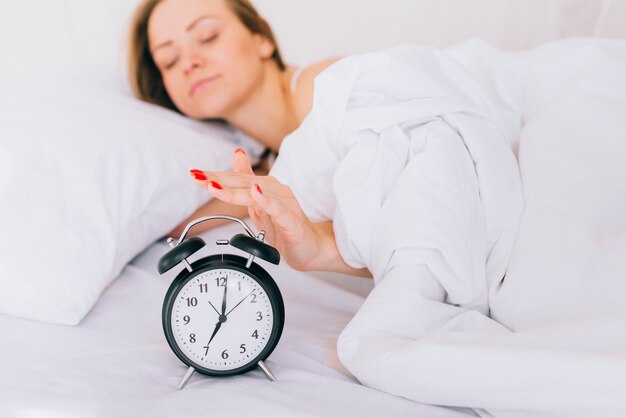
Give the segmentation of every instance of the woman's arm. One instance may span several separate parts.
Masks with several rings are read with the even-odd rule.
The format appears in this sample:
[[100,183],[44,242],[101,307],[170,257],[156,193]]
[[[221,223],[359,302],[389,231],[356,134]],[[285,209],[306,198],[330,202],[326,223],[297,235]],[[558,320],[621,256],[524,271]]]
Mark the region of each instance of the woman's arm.
[[256,227],[266,232],[265,241],[279,251],[282,259],[295,269],[302,271],[316,270],[321,271],[332,271],[364,277],[372,277],[367,269],[353,269],[344,262],[337,249],[332,222],[313,222],[306,216],[290,187],[270,176],[258,176],[253,173],[246,155],[242,153],[236,153],[234,157],[234,173],[204,172],[204,176],[196,177],[196,185],[209,190],[218,200],[248,208],[249,214]]
[[328,221],[314,224],[318,232],[319,238],[322,243],[322,250],[305,270],[328,271],[332,271],[362,277],[372,278],[372,274],[367,268],[355,269],[345,263],[338,250],[334,233],[332,221]]

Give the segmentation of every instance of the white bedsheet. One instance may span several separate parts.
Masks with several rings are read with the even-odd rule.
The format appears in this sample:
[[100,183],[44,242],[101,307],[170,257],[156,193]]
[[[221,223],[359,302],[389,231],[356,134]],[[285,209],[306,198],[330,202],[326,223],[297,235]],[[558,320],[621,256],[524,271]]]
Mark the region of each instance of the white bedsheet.
[[[169,417],[234,417],[251,416],[274,417],[384,417],[460,418],[475,415],[469,410],[443,408],[417,403],[360,385],[341,365],[336,355],[336,340],[339,333],[354,314],[373,286],[372,280],[332,274],[296,272],[283,262],[278,266],[263,264],[273,275],[281,289],[285,302],[286,320],[281,342],[266,362],[279,381],[271,384],[259,370],[246,375],[223,379],[209,378],[195,373],[185,389],[179,392],[176,388],[186,368],[171,351],[162,332],[161,307],[166,291],[178,268],[160,277],[156,271],[157,261],[168,249],[167,243],[161,241],[154,244],[134,260],[110,286],[82,323],[76,327],[57,326],[0,315],[0,418]],[[242,229],[234,223],[203,234],[208,246],[199,253],[216,251],[215,238],[228,238]]]
[[[514,130],[505,124],[496,105],[464,67],[439,49],[408,44],[381,51],[344,58],[316,78],[313,109],[299,128],[285,139],[271,174],[291,186],[308,216],[333,219],[337,246],[345,262],[355,268],[368,267],[377,286],[341,336],[337,345],[341,361],[364,384],[425,402],[455,406],[463,403],[472,387],[450,392],[441,378],[440,369],[448,364],[445,354],[426,355],[430,346],[419,342],[439,333],[506,334],[510,331],[489,317],[489,293],[498,287],[504,275],[523,208],[522,186],[517,162],[510,146]],[[480,408],[480,402],[466,405]]]
[[[551,276],[538,267],[532,276],[519,275],[506,279],[507,298],[497,299],[523,211],[522,189],[514,152],[521,125],[547,109],[557,119],[587,133],[587,141],[597,141],[596,155],[621,148],[602,144],[623,141],[625,133],[613,119],[626,117],[624,84],[626,44],[570,40],[541,47],[537,51],[505,57],[496,50],[476,50],[471,42],[456,49],[450,56],[420,45],[407,45],[344,59],[316,78],[313,109],[298,130],[285,139],[272,174],[291,186],[309,217],[333,219],[337,245],[345,261],[354,267],[369,267],[377,286],[337,340],[340,360],[363,384],[421,402],[476,408],[478,413],[500,417],[530,414],[567,416],[626,416],[626,322],[622,303],[603,310],[614,315],[599,315],[597,307],[610,298],[592,300],[595,291],[570,300],[571,295],[582,293],[579,281],[562,281],[558,271],[567,271],[568,259],[554,264]],[[579,183],[566,183],[552,191],[552,196],[566,196],[560,190],[590,184],[599,192],[626,179],[624,170],[602,170],[602,181],[570,173]],[[602,290],[624,293],[623,264],[616,259],[593,278]],[[490,317],[491,302],[498,301],[498,316],[520,323],[530,316],[538,326],[520,333]],[[576,153],[555,152],[547,144],[556,167],[586,167]],[[579,106],[549,107],[561,91],[581,86],[584,94],[567,96]],[[535,132],[535,141],[553,142],[560,126],[544,124],[544,130]],[[594,122],[616,127],[610,135],[594,138]],[[570,224],[570,228],[591,229],[600,222],[589,216],[583,224]],[[531,296],[520,290],[533,281],[540,282]],[[493,64],[515,58],[505,73]],[[606,235],[607,224],[588,241],[620,234]],[[624,201],[621,189],[614,186],[617,208]],[[556,327],[556,316],[549,312],[567,309]],[[614,226],[621,229],[623,223],[613,208]],[[544,171],[546,183],[562,173]],[[569,247],[552,236],[555,250]],[[584,118],[592,109],[599,118],[595,121]],[[541,244],[541,231],[531,238]],[[533,162],[525,161],[531,177]],[[568,141],[559,141],[558,147],[568,147]],[[594,203],[584,206],[591,215]],[[589,98],[604,95],[600,103]],[[532,265],[540,257],[525,260]],[[471,66],[458,65],[467,59]],[[572,159],[569,165],[559,159]]]

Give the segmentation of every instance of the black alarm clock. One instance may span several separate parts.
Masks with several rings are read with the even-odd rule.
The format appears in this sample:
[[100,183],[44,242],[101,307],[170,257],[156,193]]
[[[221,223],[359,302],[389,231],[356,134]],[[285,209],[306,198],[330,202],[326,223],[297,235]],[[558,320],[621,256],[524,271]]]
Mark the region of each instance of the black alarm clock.
[[[241,219],[220,215],[215,215],[197,219],[188,224],[177,242],[172,238],[167,238],[171,249],[159,260],[158,270],[161,275],[181,263],[185,267],[174,279],[165,296],[162,312],[162,324],[167,342],[175,354],[188,368],[178,388],[183,389],[195,371],[217,377],[230,376],[247,372],[258,366],[271,382],[276,380],[264,362],[275,348],[281,336],[284,324],[284,303],[279,289],[271,275],[253,260],[257,257],[277,265],[281,260],[277,250],[264,242],[265,232],[261,231],[257,236]],[[247,257],[231,254],[215,254],[201,258],[190,264],[187,259],[207,244],[199,237],[184,238],[194,225],[214,219],[225,219],[238,222],[248,234],[238,234],[228,240],[217,240],[216,245],[230,245],[246,253]]]

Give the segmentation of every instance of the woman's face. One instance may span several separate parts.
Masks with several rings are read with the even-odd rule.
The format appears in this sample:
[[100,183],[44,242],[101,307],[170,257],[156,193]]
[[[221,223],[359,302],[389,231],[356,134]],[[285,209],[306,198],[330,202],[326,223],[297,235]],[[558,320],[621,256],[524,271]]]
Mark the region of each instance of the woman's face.
[[148,33],[149,47],[156,65],[161,73],[165,88],[174,103],[182,113],[197,119],[214,118],[228,118],[260,84],[263,76],[264,64],[274,52],[274,46],[265,38],[258,34],[252,34],[229,8],[225,0],[164,0],[156,6],[148,22]]

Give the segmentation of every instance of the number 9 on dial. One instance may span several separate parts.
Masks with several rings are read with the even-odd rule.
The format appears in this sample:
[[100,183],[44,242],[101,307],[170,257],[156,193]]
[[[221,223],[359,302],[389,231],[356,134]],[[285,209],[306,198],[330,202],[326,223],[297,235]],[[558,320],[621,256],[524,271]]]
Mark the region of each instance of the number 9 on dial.
[[[225,216],[212,216],[195,220],[186,227],[178,244],[174,246],[172,237],[168,241],[172,249],[159,260],[159,273],[164,273],[181,262],[185,267],[172,282],[165,296],[162,312],[162,322],[166,339],[170,347],[179,359],[189,367],[178,388],[183,388],[195,371],[211,376],[228,376],[245,373],[259,366],[270,380],[275,381],[274,376],[264,362],[276,346],[281,336],[284,323],[284,303],[279,289],[271,275],[253,260],[258,257],[277,265],[281,258],[276,250],[263,242],[264,233],[255,236],[242,220]],[[240,222],[249,235],[238,234],[229,240],[218,240],[218,245],[231,245],[249,254],[248,258],[232,254],[215,254],[199,259],[191,264],[186,259],[207,244],[200,238],[194,237],[184,240],[189,229],[197,223],[218,218]]]

